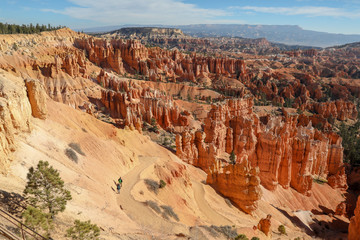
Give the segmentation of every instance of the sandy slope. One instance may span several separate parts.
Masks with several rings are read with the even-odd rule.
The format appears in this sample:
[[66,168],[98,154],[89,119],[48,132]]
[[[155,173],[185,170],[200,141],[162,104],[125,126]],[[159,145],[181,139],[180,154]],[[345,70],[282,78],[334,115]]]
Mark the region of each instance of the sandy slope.
[[[49,100],[48,107],[49,113],[47,121],[33,119],[34,130],[29,134],[17,135],[18,147],[8,176],[0,176],[0,189],[10,192],[21,193],[25,185],[26,174],[30,166],[35,166],[39,160],[46,160],[59,171],[73,197],[67,206],[66,211],[57,217],[58,223],[53,235],[61,240],[64,231],[74,219],[90,220],[103,228],[102,237],[108,239],[175,239],[178,232],[195,239],[216,239],[200,226],[205,225],[234,225],[239,233],[244,233],[249,237],[255,236],[266,239],[263,233],[251,229],[260,219],[270,213],[273,217],[273,237],[286,239],[300,236],[311,240],[291,219],[297,214],[301,221],[308,221],[307,213],[295,213],[302,205],[306,210],[319,209],[319,204],[331,209],[335,209],[334,203],[342,200],[341,192],[334,191],[328,186],[315,186],[313,196],[309,198],[299,194],[295,191],[279,188],[274,193],[263,189],[264,195],[259,204],[259,208],[252,217],[227,204],[224,199],[209,186],[202,183],[206,178],[206,174],[201,170],[184,163],[166,149],[150,141],[148,137],[142,135],[135,131],[117,129],[113,126],[102,122],[87,114],[62,104]],[[167,221],[144,204],[145,200],[152,200],[161,205],[171,206],[179,217],[179,223],[173,219]],[[169,179],[169,183],[157,195],[149,191],[143,182],[146,178],[157,180],[162,179]],[[70,142],[79,143],[86,156],[79,155],[78,163],[71,161],[64,152]],[[120,195],[115,194],[115,183],[119,176],[123,176],[124,184]],[[289,236],[278,236],[276,228],[283,223],[288,231]],[[326,215],[318,217],[326,220]],[[219,234],[218,239],[225,238]]]

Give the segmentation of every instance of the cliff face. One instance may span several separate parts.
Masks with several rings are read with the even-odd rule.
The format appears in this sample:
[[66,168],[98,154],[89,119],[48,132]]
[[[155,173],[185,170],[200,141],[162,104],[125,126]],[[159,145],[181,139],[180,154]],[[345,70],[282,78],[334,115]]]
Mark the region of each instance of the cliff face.
[[[30,121],[31,115],[31,107],[27,95],[25,85],[22,79],[16,78],[5,75],[8,77],[0,76],[0,171],[5,172],[8,164],[11,159],[11,152],[15,151],[16,146],[15,141],[15,136],[19,133],[25,131],[30,131],[31,127]],[[10,80],[6,77],[14,78]]]
[[282,116],[275,117],[267,116],[259,119],[252,111],[252,99],[241,99],[239,100],[230,100],[222,105],[213,105],[203,125],[204,131],[190,132],[185,132],[176,136],[177,155],[186,161],[201,168],[208,173],[218,158],[227,161],[222,154],[234,152],[238,163],[248,159],[252,167],[258,167],[261,184],[269,190],[274,190],[278,184],[285,188],[291,187],[306,195],[311,194],[313,177],[321,177],[327,179],[332,187],[347,188],[343,162],[343,150],[340,137],[333,133],[323,133],[310,126],[302,126],[298,120],[298,116],[289,116],[285,111]]
[[348,240],[359,240],[360,238],[360,196],[358,199],[356,208],[354,213],[355,215],[351,218],[349,226],[349,228],[348,232],[349,232],[348,236]]
[[46,118],[47,112],[46,97],[46,93],[44,87],[40,81],[39,80],[31,79],[27,79],[26,78],[25,83],[27,90],[28,96],[31,106],[32,111],[32,115],[37,118],[44,119]]

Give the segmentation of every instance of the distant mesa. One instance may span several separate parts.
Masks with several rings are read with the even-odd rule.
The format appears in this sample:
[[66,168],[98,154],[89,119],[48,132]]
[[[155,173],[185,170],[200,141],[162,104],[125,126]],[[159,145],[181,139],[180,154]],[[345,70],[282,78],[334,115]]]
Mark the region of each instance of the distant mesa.
[[158,37],[164,37],[171,38],[176,37],[174,38],[181,37],[185,37],[185,35],[182,31],[182,30],[175,28],[167,28],[147,27],[130,27],[126,28],[122,28],[108,33],[111,35],[115,34],[126,37],[133,37],[131,38],[137,37],[141,38]]
[[255,39],[253,38],[265,38],[271,42],[280,43],[290,45],[310,46],[317,47],[327,47],[348,44],[346,43],[360,42],[360,34],[338,34],[314,31],[302,29],[301,27],[294,25],[260,25],[238,24],[196,24],[192,25],[162,26],[161,28],[156,26],[148,27],[143,27],[139,26],[130,28],[127,26],[113,26],[84,29],[85,32],[97,33],[114,31],[121,28],[124,29],[166,29],[173,27],[182,31],[183,33],[192,37],[238,37]]

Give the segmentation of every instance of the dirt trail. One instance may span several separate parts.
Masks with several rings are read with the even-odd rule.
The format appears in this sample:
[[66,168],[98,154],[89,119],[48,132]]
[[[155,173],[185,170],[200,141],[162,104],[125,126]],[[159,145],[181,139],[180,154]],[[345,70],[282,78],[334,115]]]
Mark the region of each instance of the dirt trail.
[[119,195],[117,195],[117,202],[122,208],[125,213],[133,220],[139,224],[149,232],[162,232],[163,234],[184,233],[188,233],[188,227],[184,225],[178,223],[170,222],[164,219],[153,212],[150,208],[146,206],[142,203],[135,200],[131,194],[131,191],[135,184],[140,181],[140,175],[142,171],[149,167],[158,160],[158,157],[149,157],[139,156],[140,164],[130,171],[129,173],[122,177],[123,181],[123,185]]

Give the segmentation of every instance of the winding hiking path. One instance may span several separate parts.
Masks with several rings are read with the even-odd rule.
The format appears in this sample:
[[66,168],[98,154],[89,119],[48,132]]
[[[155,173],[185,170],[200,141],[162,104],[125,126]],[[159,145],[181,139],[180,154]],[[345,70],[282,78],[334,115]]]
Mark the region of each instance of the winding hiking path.
[[[150,167],[160,158],[154,157],[139,156],[140,164],[133,168],[129,173],[122,177],[124,182],[119,195],[117,195],[117,203],[130,218],[149,232],[155,232],[159,231],[165,234],[182,233],[186,233],[189,231],[189,227],[183,224],[166,220],[155,213],[147,206],[143,203],[135,200],[131,194],[131,191],[136,184],[141,181],[140,174],[149,167]],[[205,191],[202,185],[196,181],[192,181],[195,200],[200,210],[207,219],[203,219],[210,224],[219,225],[232,225],[231,221],[213,209],[205,199]]]
[[158,157],[149,157],[139,156],[140,164],[130,171],[129,173],[122,177],[123,181],[123,185],[119,195],[117,195],[117,203],[122,207],[124,212],[133,220],[137,223],[151,232],[155,229],[164,233],[164,234],[177,233],[184,233],[188,232],[188,227],[182,224],[168,221],[159,216],[153,212],[150,208],[146,206],[142,203],[135,200],[131,194],[131,191],[135,184],[140,181],[140,176],[141,172],[148,168],[158,160]]

